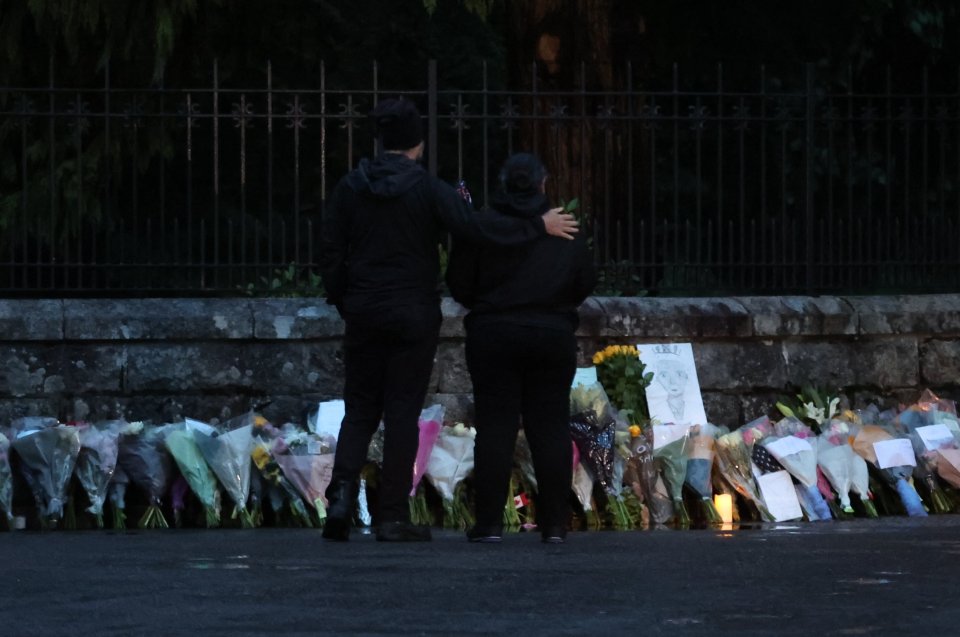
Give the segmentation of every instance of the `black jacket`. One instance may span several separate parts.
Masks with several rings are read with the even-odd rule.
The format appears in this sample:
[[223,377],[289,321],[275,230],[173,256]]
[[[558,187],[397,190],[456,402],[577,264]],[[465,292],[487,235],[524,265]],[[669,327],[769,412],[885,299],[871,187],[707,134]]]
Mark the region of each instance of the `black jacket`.
[[[547,235],[527,244],[513,247],[484,247],[470,242],[454,241],[447,272],[447,283],[455,300],[471,310],[464,322],[468,329],[482,322],[494,321],[561,329],[576,329],[578,322],[577,308],[592,291],[596,283],[596,274],[585,240],[579,235],[572,241]],[[524,197],[509,196],[501,191],[495,195],[492,202],[495,213],[510,218],[530,218],[538,216],[550,207],[542,194]]]
[[321,273],[329,303],[337,306],[343,316],[382,316],[386,322],[397,307],[429,306],[437,309],[439,300],[439,246],[448,230],[455,238],[509,245],[523,244],[546,234],[540,217],[513,218],[473,211],[451,186],[429,175],[421,165],[403,155],[389,153],[370,161],[365,159],[339,182],[329,198],[323,215]]

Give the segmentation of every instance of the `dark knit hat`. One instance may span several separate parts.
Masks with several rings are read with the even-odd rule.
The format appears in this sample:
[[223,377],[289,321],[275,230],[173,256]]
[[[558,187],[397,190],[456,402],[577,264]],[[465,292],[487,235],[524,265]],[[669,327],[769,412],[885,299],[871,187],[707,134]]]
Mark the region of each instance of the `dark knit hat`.
[[379,102],[369,114],[374,121],[377,136],[381,139],[384,150],[406,150],[416,147],[423,139],[423,129],[419,111],[413,102],[401,98],[396,100],[391,98]]
[[527,153],[517,153],[508,158],[502,167],[499,177],[502,189],[509,194],[522,195],[531,194],[539,192],[540,185],[546,174],[546,170],[541,161],[534,155]]

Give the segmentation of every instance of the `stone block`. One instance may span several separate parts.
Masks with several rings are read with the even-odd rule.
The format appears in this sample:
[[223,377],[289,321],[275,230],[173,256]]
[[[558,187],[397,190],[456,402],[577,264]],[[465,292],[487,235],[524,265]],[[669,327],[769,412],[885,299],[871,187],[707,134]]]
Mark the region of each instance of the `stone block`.
[[123,391],[127,365],[127,353],[125,345],[103,344],[97,343],[83,346],[72,344],[65,346],[63,354],[62,369],[64,391],[70,394],[101,393],[115,393]]
[[933,339],[920,343],[920,365],[922,382],[927,386],[960,385],[960,341],[951,341]]
[[125,389],[129,392],[168,392],[175,394],[208,390],[248,389],[253,386],[253,363],[246,359],[240,344],[221,343],[195,344],[132,344],[127,348],[128,362]]
[[606,315],[606,323],[601,336],[627,337],[685,342],[699,338],[715,338],[733,336],[749,336],[752,332],[751,319],[745,308],[733,299],[723,298],[611,298],[598,299]]
[[63,349],[61,345],[0,346],[0,395],[18,398],[30,396],[58,395],[65,390],[63,366]]
[[64,308],[64,333],[67,340],[194,340],[247,339],[253,335],[253,321],[248,299],[89,299],[66,300]]
[[892,339],[862,339],[854,341],[838,341],[816,342],[806,340],[783,342],[789,382],[798,386],[806,384],[832,389],[850,386],[871,386],[883,388],[910,387],[917,385],[919,377],[919,356],[917,339],[910,337]]
[[705,391],[702,394],[706,414],[709,421],[719,426],[725,426],[735,429],[742,421],[741,404],[737,395],[717,392]]
[[465,330],[463,324],[463,319],[469,311],[451,298],[446,297],[442,299],[441,308],[443,318],[440,329],[440,339],[447,339],[457,338],[461,339],[465,337]]
[[912,295],[890,296],[852,297],[847,299],[859,317],[859,333],[864,335],[905,334],[960,335],[960,294],[944,294],[942,295]]
[[787,296],[783,297],[739,297],[735,299],[741,303],[751,317],[752,327],[754,336],[851,335],[857,334],[857,315],[853,308],[843,298],[829,296],[820,297]]
[[474,410],[472,394],[452,393],[434,393],[428,395],[425,402],[425,406],[437,404],[441,404],[445,407],[444,421],[448,423],[462,422],[472,425],[474,424]]
[[322,299],[253,299],[249,300],[254,325],[253,332],[256,339],[322,339],[340,337],[344,332],[344,324],[335,307],[329,305]]
[[39,398],[32,398],[0,399],[0,427],[4,427],[17,418],[32,416],[43,417],[52,417],[67,420],[66,416],[61,409],[62,401],[58,395]]
[[787,368],[781,343],[777,341],[744,340],[737,342],[712,342],[694,343],[693,348],[699,381],[702,390],[730,390],[749,391],[755,388],[782,388],[787,382]]
[[64,314],[63,301],[57,300],[6,299],[0,301],[0,340],[21,342],[26,341],[61,341],[64,336]]

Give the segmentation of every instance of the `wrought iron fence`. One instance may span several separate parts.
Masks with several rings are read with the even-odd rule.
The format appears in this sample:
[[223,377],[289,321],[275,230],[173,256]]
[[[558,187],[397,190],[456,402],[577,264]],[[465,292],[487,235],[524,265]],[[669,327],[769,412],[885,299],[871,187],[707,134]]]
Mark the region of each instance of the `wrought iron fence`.
[[182,295],[317,291],[318,232],[324,201],[338,178],[375,147],[365,113],[381,96],[403,94],[419,102],[425,115],[428,169],[446,180],[466,179],[481,206],[495,187],[498,167],[509,153],[524,150],[541,154],[551,174],[548,193],[556,200],[577,198],[603,279],[600,292],[632,294],[730,294],[934,292],[960,290],[960,92],[930,86],[922,72],[919,90],[856,92],[822,86],[809,66],[802,87],[774,88],[759,68],[755,91],[727,90],[720,66],[712,86],[697,91],[682,87],[675,69],[672,85],[655,89],[630,83],[618,91],[589,91],[588,69],[582,67],[580,89],[562,91],[535,83],[521,90],[493,90],[484,76],[479,90],[460,90],[439,84],[436,63],[429,64],[421,87],[384,87],[374,66],[367,88],[330,87],[322,72],[315,87],[299,90],[274,88],[268,66],[265,87],[221,87],[215,64],[209,87],[129,89],[111,86],[108,69],[101,87],[0,88],[0,289],[5,295]]

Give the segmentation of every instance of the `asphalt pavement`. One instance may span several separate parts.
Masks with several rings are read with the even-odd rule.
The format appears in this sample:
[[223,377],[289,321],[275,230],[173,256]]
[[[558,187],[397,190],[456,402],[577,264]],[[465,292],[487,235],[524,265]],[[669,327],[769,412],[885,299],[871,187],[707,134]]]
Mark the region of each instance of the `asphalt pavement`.
[[297,529],[38,532],[0,533],[0,635],[402,635],[960,635],[960,605],[957,601],[960,555],[960,516],[939,516],[922,519],[892,518],[838,522],[780,524],[751,529],[719,530],[596,531],[571,533],[565,545],[543,545],[536,533],[509,534],[500,545],[469,544],[460,532],[437,530],[431,543],[377,543],[372,535],[355,534],[349,543],[325,543],[316,530]]

